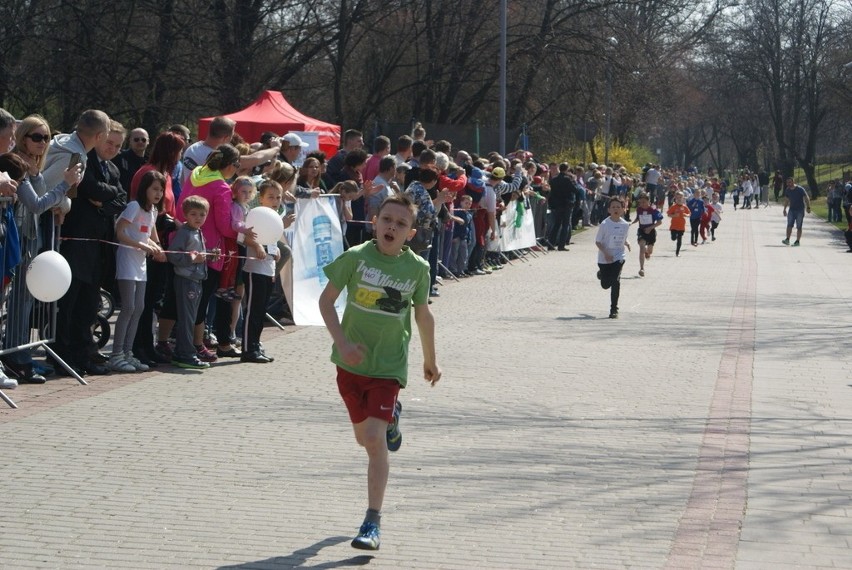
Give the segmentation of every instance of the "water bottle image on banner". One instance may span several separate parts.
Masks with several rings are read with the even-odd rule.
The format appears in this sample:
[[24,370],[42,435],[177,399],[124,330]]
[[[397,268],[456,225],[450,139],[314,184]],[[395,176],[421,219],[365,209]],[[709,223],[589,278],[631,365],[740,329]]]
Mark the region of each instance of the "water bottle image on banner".
[[323,270],[325,266],[332,262],[334,258],[332,248],[332,230],[331,221],[329,217],[325,215],[319,215],[313,219],[313,239],[315,248],[317,275],[320,285],[323,289],[329,280]]

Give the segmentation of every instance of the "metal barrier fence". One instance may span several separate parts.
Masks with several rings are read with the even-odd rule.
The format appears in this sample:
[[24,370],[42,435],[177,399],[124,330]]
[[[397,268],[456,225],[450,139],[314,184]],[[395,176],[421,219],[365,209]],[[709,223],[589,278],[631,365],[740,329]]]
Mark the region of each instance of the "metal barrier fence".
[[[48,354],[57,364],[62,366],[81,384],[88,384],[47,345],[55,340],[57,328],[57,302],[46,303],[34,299],[26,284],[27,270],[33,259],[42,251],[58,249],[58,229],[52,224],[39,224],[38,217],[28,211],[21,205],[16,206],[10,198],[0,198],[0,225],[2,229],[2,250],[0,254],[0,274],[3,278],[3,285],[0,297],[0,356],[5,364],[5,374],[11,378],[22,377],[24,370],[32,370],[33,356],[41,352]],[[0,389],[0,398],[13,408],[17,408],[16,403]],[[44,219],[51,219],[49,214]]]

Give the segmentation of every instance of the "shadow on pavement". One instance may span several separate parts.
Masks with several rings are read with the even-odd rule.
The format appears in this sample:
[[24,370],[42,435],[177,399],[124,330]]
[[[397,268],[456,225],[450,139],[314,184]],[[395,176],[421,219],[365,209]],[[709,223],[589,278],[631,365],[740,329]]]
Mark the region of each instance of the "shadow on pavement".
[[360,555],[337,561],[327,562],[315,565],[305,565],[309,560],[317,555],[323,548],[350,541],[351,537],[339,536],[333,536],[285,556],[279,556],[262,560],[233,565],[222,566],[217,570],[275,570],[289,568],[308,568],[318,570],[368,565],[374,557],[370,555]]

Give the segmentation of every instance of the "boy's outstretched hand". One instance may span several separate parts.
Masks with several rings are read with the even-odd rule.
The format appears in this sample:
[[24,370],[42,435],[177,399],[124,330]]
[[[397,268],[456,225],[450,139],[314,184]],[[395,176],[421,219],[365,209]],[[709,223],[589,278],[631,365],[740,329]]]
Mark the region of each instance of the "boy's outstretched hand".
[[428,382],[433,386],[439,381],[442,375],[442,371],[440,369],[436,364],[432,364],[424,363],[424,379]]

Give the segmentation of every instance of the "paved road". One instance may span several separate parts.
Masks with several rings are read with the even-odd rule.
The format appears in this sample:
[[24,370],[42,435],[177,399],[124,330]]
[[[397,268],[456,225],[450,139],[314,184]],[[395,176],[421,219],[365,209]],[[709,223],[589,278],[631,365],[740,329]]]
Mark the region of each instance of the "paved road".
[[[273,366],[221,364],[206,372],[175,372],[96,379],[88,387],[63,379],[10,392],[21,408],[0,411],[1,479],[5,484],[0,522],[0,565],[4,568],[333,568],[364,565],[373,568],[852,568],[852,371],[848,317],[852,255],[845,254],[840,233],[809,217],[802,248],[782,247],[784,221],[778,206],[764,210],[727,212],[716,242],[687,250],[677,259],[665,232],[641,279],[634,251],[624,271],[620,320],[607,320],[608,297],[595,280],[593,232],[579,234],[569,253],[551,253],[485,276],[446,285],[433,306],[438,322],[438,350],[445,377],[435,389],[414,380],[402,395],[404,445],[392,458],[391,482],[384,511],[382,549],[372,557],[348,546],[365,508],[364,455],[356,446],[334,385],[327,332],[320,328],[290,328],[285,334],[267,330],[267,349],[278,358]],[[420,357],[415,351],[411,369],[419,370]]]

